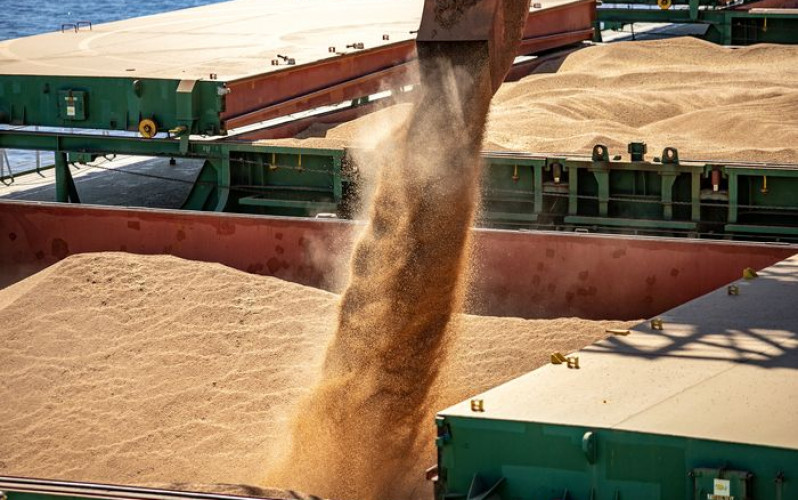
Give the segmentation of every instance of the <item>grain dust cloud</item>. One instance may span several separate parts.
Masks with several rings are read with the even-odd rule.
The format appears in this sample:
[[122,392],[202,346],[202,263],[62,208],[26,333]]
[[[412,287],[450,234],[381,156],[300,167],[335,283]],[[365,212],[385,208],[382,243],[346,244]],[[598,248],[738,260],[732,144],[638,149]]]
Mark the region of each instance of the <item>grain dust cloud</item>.
[[488,42],[459,42],[455,43],[418,43],[418,52],[422,86],[403,137],[395,137],[378,146],[381,173],[367,225],[352,255],[349,284],[341,299],[337,331],[327,351],[320,381],[298,412],[290,452],[271,480],[308,492],[334,498],[361,499],[391,498],[406,490],[407,471],[413,469],[417,422],[426,415],[425,402],[445,355],[447,326],[461,303],[470,228],[478,202],[480,171],[479,153],[493,89]]

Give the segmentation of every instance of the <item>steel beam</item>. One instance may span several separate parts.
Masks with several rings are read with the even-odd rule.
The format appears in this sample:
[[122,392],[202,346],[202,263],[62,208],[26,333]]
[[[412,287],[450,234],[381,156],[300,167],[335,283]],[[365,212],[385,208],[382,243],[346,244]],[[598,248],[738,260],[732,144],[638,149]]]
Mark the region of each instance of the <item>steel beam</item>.
[[226,99],[226,110],[220,115],[227,129],[232,129],[278,116],[312,108],[335,104],[394,86],[400,86],[411,82],[413,75],[407,71],[407,63],[415,58],[415,45],[412,40],[344,55],[335,58],[246,78],[229,82],[230,93]]
[[81,203],[67,162],[67,154],[63,152],[55,152],[55,159],[56,201],[66,203],[66,202]]

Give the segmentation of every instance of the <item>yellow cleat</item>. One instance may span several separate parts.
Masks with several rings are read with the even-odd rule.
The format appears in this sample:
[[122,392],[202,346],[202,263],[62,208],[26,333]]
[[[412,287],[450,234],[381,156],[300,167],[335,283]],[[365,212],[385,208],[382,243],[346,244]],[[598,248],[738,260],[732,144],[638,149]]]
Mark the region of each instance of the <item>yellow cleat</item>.
[[758,276],[757,272],[752,268],[748,267],[743,270],[743,278],[747,280],[749,280],[757,278]]

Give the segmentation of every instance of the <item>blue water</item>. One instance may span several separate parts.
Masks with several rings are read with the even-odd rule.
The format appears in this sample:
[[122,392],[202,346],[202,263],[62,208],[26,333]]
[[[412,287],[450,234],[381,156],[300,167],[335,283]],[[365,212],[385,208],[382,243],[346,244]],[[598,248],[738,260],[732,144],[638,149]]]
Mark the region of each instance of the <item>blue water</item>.
[[[97,24],[209,4],[218,3],[224,0],[65,0],[0,0],[0,40],[5,40],[60,30],[62,24],[80,21],[88,21]],[[8,150],[8,159],[14,172],[32,168],[36,162],[35,152]],[[41,165],[50,165],[54,161],[52,153],[44,152],[41,156]]]
[[61,24],[79,21],[89,21],[96,24],[159,13],[220,2],[221,0],[57,0],[0,0],[0,40],[8,39],[60,30]]

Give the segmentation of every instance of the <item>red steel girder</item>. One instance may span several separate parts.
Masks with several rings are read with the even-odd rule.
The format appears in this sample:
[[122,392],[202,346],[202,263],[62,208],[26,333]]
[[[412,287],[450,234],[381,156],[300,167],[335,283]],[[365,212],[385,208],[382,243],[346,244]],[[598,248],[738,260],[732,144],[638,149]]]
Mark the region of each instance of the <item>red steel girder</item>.
[[[418,77],[412,69],[412,63],[415,59],[415,41],[410,40],[347,54],[337,57],[229,82],[230,94],[226,96],[226,109],[221,115],[226,131],[294,113],[342,102],[378,92],[382,90],[415,83]],[[533,54],[574,44],[591,38],[595,16],[595,0],[582,0],[539,9],[533,8],[528,17],[518,54]]]
[[[298,66],[233,81],[228,83],[230,93],[226,97],[226,108],[221,117],[229,129],[263,120],[258,113],[270,107],[311,94],[317,94],[313,106],[335,104],[334,93],[346,88],[349,83],[357,84],[358,80],[371,74],[398,66],[403,67],[405,63],[415,58],[415,46],[411,40],[322,60],[315,63]],[[331,87],[335,88],[326,100],[322,97]],[[248,115],[252,121],[239,119]]]

